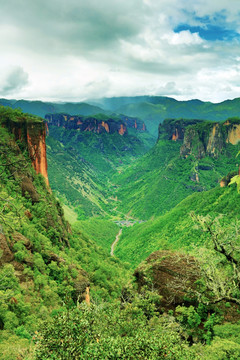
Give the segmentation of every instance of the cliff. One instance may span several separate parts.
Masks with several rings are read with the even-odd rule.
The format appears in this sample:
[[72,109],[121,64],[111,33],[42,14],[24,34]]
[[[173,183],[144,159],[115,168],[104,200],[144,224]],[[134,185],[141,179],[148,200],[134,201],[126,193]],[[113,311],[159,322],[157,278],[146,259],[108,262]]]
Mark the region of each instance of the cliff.
[[127,128],[133,128],[140,132],[145,132],[146,130],[146,126],[144,122],[140,119],[136,117],[132,117],[124,115],[119,115],[119,117],[125,124]]
[[4,109],[5,115],[1,116],[1,122],[2,126],[7,128],[14,136],[15,140],[25,144],[26,147],[33,166],[37,174],[42,174],[46,181],[46,183],[49,187],[49,183],[47,169],[46,144],[46,127],[42,119],[21,113],[22,112],[17,113],[15,112],[15,116],[12,114],[7,115],[7,109]]
[[188,157],[189,155],[193,155],[200,159],[206,156],[217,157],[219,156],[229,143],[236,146],[240,140],[240,119],[236,118],[233,118],[223,122],[214,122],[201,120],[173,119],[166,119],[163,123],[159,125],[159,129],[158,140],[164,139],[166,140],[181,141],[182,145],[180,149],[180,153],[182,157]]
[[[66,294],[74,302],[84,299],[89,300],[89,283],[88,274],[82,268],[78,260],[68,256],[68,252],[74,241],[79,242],[82,236],[74,234],[64,217],[63,209],[58,201],[50,191],[42,177],[38,176],[32,168],[32,164],[40,174],[40,172],[47,177],[45,134],[45,126],[41,119],[24,114],[17,110],[0,108],[0,158],[0,250],[1,254],[0,261],[0,278],[6,282],[1,288],[3,303],[6,315],[0,317],[0,329],[8,329],[8,316],[17,320],[12,324],[24,324],[29,314],[33,315],[36,320],[41,317],[41,307],[44,306],[46,316],[66,298]],[[14,309],[9,299],[14,299],[15,304],[20,303],[26,306],[27,311],[22,311],[17,305]],[[12,279],[17,284],[15,288]]]
[[55,125],[53,126],[63,127],[70,130],[72,129],[77,130],[81,132],[90,131],[88,132],[93,132],[98,134],[107,133],[113,134],[114,133],[118,133],[121,135],[127,134],[127,127],[125,122],[120,119],[110,118],[102,114],[98,116],[87,116],[89,117],[75,115],[63,114],[46,114],[45,119],[47,120],[48,126]]
[[193,119],[165,119],[161,125],[161,123],[159,124],[158,135],[158,140],[162,139],[171,140],[175,141],[184,139],[184,136],[185,130],[188,126],[197,124],[197,123],[201,122],[201,120]]

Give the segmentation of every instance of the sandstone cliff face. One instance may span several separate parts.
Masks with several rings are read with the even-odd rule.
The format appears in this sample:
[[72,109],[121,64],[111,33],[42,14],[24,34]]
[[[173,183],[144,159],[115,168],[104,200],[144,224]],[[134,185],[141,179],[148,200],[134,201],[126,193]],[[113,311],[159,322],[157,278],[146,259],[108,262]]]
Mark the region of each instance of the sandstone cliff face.
[[158,140],[163,139],[167,140],[180,141],[183,143],[180,150],[181,156],[186,157],[193,155],[200,159],[206,156],[216,157],[221,153],[228,143],[235,145],[240,141],[240,121],[237,119],[230,119],[225,122],[218,122],[220,123],[198,120],[189,120],[181,119],[177,120],[171,119],[166,119],[163,123],[159,125],[159,133]]
[[136,117],[131,117],[123,115],[119,115],[120,119],[123,121],[127,128],[133,128],[140,132],[145,132],[146,130],[146,126],[144,122],[140,119]]
[[222,123],[212,123],[206,122],[201,124],[201,126],[192,126],[186,129],[182,147],[180,151],[182,156],[186,157],[193,154],[199,159],[205,156],[218,157],[221,152],[225,149],[227,143],[231,143],[232,145],[236,145],[240,140],[240,125],[233,122],[234,121]]
[[99,119],[92,116],[87,117],[79,116],[73,116],[66,114],[48,114],[44,117],[48,122],[48,126],[55,125],[53,126],[63,127],[67,129],[74,129],[83,132],[87,131],[97,133],[97,134],[108,133],[112,134],[117,132],[121,135],[127,134],[127,127],[125,123],[121,120],[117,121],[111,118],[104,120]]
[[28,152],[32,162],[32,165],[38,174],[42,174],[46,181],[47,185],[49,185],[48,175],[47,170],[46,143],[46,128],[44,122],[35,122],[31,123],[27,122],[16,122],[8,121],[5,125],[9,130],[11,132],[14,134],[15,140],[19,140],[27,145]]
[[[235,145],[240,141],[240,124],[234,124],[230,129],[228,132],[227,142],[232,144]],[[231,123],[228,122],[224,123],[224,126],[230,126],[230,124]]]
[[158,135],[158,139],[163,139],[176,141],[179,140],[183,140],[186,127],[192,125],[199,123],[202,120],[198,120],[192,119],[193,120],[183,119],[165,119],[163,123],[159,125]]
[[46,131],[47,130],[43,129],[40,130],[38,135],[36,136],[34,125],[32,125],[27,127],[27,141],[29,154],[31,158],[32,162],[32,165],[38,174],[42,174],[46,180],[47,185],[49,186],[49,183],[47,169],[46,145]]

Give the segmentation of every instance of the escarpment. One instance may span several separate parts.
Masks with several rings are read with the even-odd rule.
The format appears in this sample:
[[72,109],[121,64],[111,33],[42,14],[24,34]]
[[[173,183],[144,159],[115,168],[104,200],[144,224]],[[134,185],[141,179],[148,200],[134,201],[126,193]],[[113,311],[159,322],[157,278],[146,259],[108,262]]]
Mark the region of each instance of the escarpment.
[[128,133],[128,129],[132,128],[140,132],[146,131],[146,127],[143,121],[135,117],[128,117],[124,115],[114,116],[108,116],[101,114],[93,116],[70,115],[68,114],[46,114],[45,117],[49,126],[53,126],[62,127],[71,130],[73,129],[81,132],[85,132],[87,131],[99,134],[106,133],[111,133],[109,134],[117,133],[121,135],[124,135]]
[[[67,295],[74,303],[85,300],[89,303],[89,278],[87,273],[81,266],[78,259],[70,257],[68,253],[79,240],[82,236],[74,232],[64,217],[64,212],[59,202],[46,185],[44,179],[35,173],[41,173],[47,181],[47,170],[45,137],[46,133],[45,125],[40,118],[32,117],[17,110],[0,108],[0,199],[0,265],[1,271],[6,271],[6,278],[11,273],[19,287],[11,292],[12,297],[17,299],[19,295],[24,296],[24,301],[31,306],[37,298],[47,308],[50,297],[55,307],[64,299],[67,291]],[[31,292],[26,295],[25,290],[31,287]],[[2,291],[8,290],[6,279],[6,287],[2,287]],[[37,317],[39,308],[34,310]],[[1,326],[5,326],[4,318]],[[8,300],[6,296],[6,304],[8,307]],[[32,169],[33,165],[36,171]]]
[[175,141],[184,139],[184,135],[186,127],[192,125],[194,125],[202,121],[193,119],[190,120],[186,119],[165,119],[163,123],[159,125],[158,134],[158,140],[160,139],[173,140]]
[[19,114],[19,116],[14,119],[6,117],[1,119],[2,126],[6,127],[14,136],[15,140],[20,142],[26,145],[27,150],[33,166],[37,174],[41,174],[45,179],[48,186],[49,184],[47,169],[46,143],[46,127],[43,121],[39,118],[30,117],[30,122],[27,115],[23,114]]
[[87,132],[87,131],[99,134],[106,133],[111,133],[109,134],[118,133],[121,135],[127,134],[127,128],[125,124],[122,120],[117,120],[110,118],[105,117],[103,118],[99,117],[99,118],[91,116],[87,117],[74,115],[74,116],[66,114],[46,114],[45,118],[48,122],[48,126],[52,126],[62,127],[69,130],[73,129],[82,132]]
[[236,118],[233,118],[223,122],[214,122],[201,120],[187,119],[166,119],[163,123],[159,125],[159,129],[158,140],[163,139],[177,141],[181,141],[182,145],[180,149],[180,155],[183,157],[187,157],[190,155],[194,155],[198,160],[206,156],[217,157],[225,150],[228,144],[236,145],[240,140],[240,119]]

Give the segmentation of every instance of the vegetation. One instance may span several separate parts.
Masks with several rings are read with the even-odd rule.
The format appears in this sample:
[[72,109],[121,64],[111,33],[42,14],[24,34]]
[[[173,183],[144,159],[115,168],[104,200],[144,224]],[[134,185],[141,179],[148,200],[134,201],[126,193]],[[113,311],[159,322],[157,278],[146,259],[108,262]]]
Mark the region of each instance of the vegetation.
[[112,195],[113,184],[111,182],[111,175],[121,170],[123,167],[132,162],[145,153],[154,143],[154,139],[147,133],[137,133],[134,129],[130,129],[127,135],[122,136],[117,133],[111,134],[106,133],[100,134],[89,132],[80,133],[75,130],[67,130],[53,126],[50,129],[50,136],[47,137],[47,146],[49,177],[52,189],[56,191],[56,195],[66,203],[77,207],[78,217],[83,220],[89,217],[99,215],[106,216],[114,206],[115,201]]
[[[71,232],[68,224],[63,217],[63,211],[60,205],[46,185],[45,180],[41,175],[37,175],[32,167],[25,143],[17,143],[6,128],[0,127],[0,164],[1,168],[0,177],[1,182],[0,193],[0,231],[1,256],[0,261],[0,294],[1,310],[0,315],[1,341],[2,359],[17,359],[22,352],[25,359],[30,354],[29,341],[40,326],[40,320],[49,319],[52,311],[61,307],[63,303],[73,306],[76,302],[84,299],[84,292],[87,286],[91,283],[91,297],[97,301],[111,300],[119,296],[128,271],[125,265],[118,260],[109,256],[109,252],[104,250],[77,229]],[[7,337],[14,348],[5,349]],[[11,110],[11,115],[15,116],[16,112]],[[19,352],[15,349],[19,345]]]
[[214,218],[222,215],[221,221],[225,225],[232,221],[239,216],[239,196],[234,185],[228,188],[223,188],[217,187],[206,192],[195,193],[185,199],[175,207],[164,215],[157,217],[153,220],[147,221],[141,224],[137,224],[130,228],[124,228],[121,238],[115,251],[116,256],[132,264],[133,269],[152,252],[157,249],[180,249],[193,250],[196,245],[199,246],[203,245],[206,240],[206,233],[202,232],[194,226],[194,222],[191,216],[192,211],[196,214],[204,216],[209,215]]
[[146,220],[153,216],[163,214],[175,206],[189,195],[194,193],[208,190],[215,187],[225,175],[235,169],[237,161],[236,156],[239,150],[239,146],[228,144],[219,157],[211,157],[207,156],[199,159],[193,154],[185,158],[180,155],[181,142],[175,142],[167,140],[160,140],[148,153],[120,174],[115,175],[112,181],[117,184],[115,196],[122,201],[116,202],[117,210],[128,213],[142,220]]
[[[47,185],[42,175],[36,173],[31,164],[28,137],[20,136],[31,128],[36,138],[44,126],[40,118],[24,114],[19,110],[0,108],[0,193],[0,359],[8,360],[69,359],[210,359],[215,360],[236,359],[240,358],[239,317],[240,292],[239,255],[239,176],[235,171],[239,146],[228,144],[210,157],[206,150],[199,155],[198,141],[204,143],[204,139],[212,124],[199,122],[189,128],[198,132],[188,157],[181,156],[181,142],[168,140],[163,136],[153,148],[145,155],[152,138],[145,134],[136,135],[134,128],[128,135],[82,133],[57,127],[48,139],[48,152],[50,183],[58,196],[58,201]],[[123,231],[114,252],[114,256],[110,256],[110,247],[119,231],[117,220]],[[71,228],[65,217],[60,201],[65,202],[65,211],[73,224]],[[163,106],[157,98],[151,98],[152,106]],[[224,188],[216,184],[224,177]],[[239,120],[233,119],[229,122],[234,125]],[[107,115],[96,115],[102,120]],[[140,224],[136,218],[146,220]],[[172,101],[165,99],[165,106]]]

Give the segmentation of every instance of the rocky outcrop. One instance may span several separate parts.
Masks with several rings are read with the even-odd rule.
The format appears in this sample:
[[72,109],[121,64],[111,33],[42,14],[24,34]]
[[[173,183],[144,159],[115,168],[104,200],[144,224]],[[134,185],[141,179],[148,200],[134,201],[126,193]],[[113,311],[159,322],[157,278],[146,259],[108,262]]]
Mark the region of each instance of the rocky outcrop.
[[118,120],[111,118],[111,117],[103,119],[91,116],[87,117],[74,115],[74,116],[67,114],[46,114],[45,119],[47,120],[48,126],[52,126],[63,127],[70,130],[72,129],[77,130],[83,132],[87,131],[99,134],[106,133],[118,133],[121,135],[127,134],[127,127],[125,122],[120,119]]
[[223,123],[202,122],[201,124],[194,126],[190,126],[186,129],[182,147],[181,148],[180,152],[182,156],[186,157],[192,154],[194,154],[199,160],[205,156],[218,157],[226,147],[228,143],[235,145],[240,141],[240,125],[237,120],[233,119]]
[[240,140],[240,119],[236,118],[232,118],[224,122],[215,122],[199,120],[173,119],[166,119],[163,123],[159,125],[159,133],[158,140],[170,140],[183,142],[180,151],[181,156],[186,157],[193,154],[198,160],[206,156],[217,157],[226,148],[227,144],[236,145]]
[[146,130],[146,126],[144,122],[140,119],[136,117],[131,117],[123,115],[119,115],[119,118],[123,121],[127,128],[133,128],[140,132],[145,132]]
[[175,141],[179,140],[183,141],[184,137],[185,129],[186,131],[187,126],[194,125],[200,122],[201,122],[201,120],[189,119],[165,119],[163,123],[159,125],[158,136],[158,140],[161,139],[171,140]]
[[19,119],[19,122],[15,121],[7,120],[2,125],[7,127],[11,133],[13,133],[16,141],[21,141],[24,145],[25,143],[31,160],[32,161],[32,165],[38,174],[42,174],[46,181],[46,183],[49,187],[49,183],[47,169],[46,143],[46,127],[44,122],[38,121],[33,122],[24,121],[24,119]]
[[38,125],[38,130],[37,134],[36,131],[35,124],[32,124],[27,127],[27,138],[28,150],[30,157],[32,161],[32,164],[37,173],[38,174],[42,174],[46,181],[47,185],[49,185],[48,175],[47,170],[47,166],[46,145],[46,131],[45,127],[41,126],[40,128]]
[[231,126],[231,123],[228,121],[224,123],[224,126],[228,127],[230,126],[230,130],[228,131],[227,142],[232,144],[235,145],[240,141],[240,124],[233,124],[233,126]]

